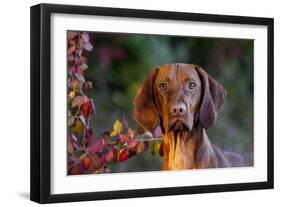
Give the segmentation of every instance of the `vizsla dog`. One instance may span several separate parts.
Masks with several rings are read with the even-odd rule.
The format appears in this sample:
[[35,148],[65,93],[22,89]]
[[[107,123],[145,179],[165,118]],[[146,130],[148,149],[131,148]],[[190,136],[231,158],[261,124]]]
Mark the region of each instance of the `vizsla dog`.
[[145,131],[152,131],[159,122],[163,132],[163,140],[162,144],[163,154],[163,161],[162,170],[169,170],[230,167],[245,166],[250,165],[241,155],[229,152],[225,152],[211,144],[205,131],[213,125],[216,120],[217,115],[225,100],[226,92],[222,86],[205,72],[201,67],[191,64],[168,64],[154,69],[147,77],[137,92],[134,101],[134,118]]

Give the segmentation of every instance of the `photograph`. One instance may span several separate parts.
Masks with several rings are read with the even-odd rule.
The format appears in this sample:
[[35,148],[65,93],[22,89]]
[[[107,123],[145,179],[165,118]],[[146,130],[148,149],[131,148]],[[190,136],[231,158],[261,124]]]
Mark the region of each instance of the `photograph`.
[[274,185],[274,172],[273,133],[274,121],[273,96],[274,18],[219,14],[197,13],[77,5],[39,4],[31,7],[31,84],[30,189],[31,200],[40,203],[66,202],[207,193],[264,189],[272,189]]
[[254,39],[201,37],[191,36],[105,32],[67,30],[65,35],[67,43],[66,56],[67,68],[61,68],[65,73],[65,85],[67,92],[67,115],[67,137],[60,137],[66,140],[66,148],[61,150],[67,154],[67,176],[75,175],[121,173],[178,170],[214,170],[223,170],[227,168],[242,168],[254,166],[254,45]]

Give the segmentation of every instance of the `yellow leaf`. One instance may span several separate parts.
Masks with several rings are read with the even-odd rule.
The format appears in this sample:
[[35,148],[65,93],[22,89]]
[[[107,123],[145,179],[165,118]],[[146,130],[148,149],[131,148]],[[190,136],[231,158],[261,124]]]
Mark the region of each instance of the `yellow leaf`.
[[153,155],[158,155],[159,153],[159,151],[161,144],[159,141],[155,141],[155,143],[154,141],[150,149],[150,153]]
[[123,128],[122,123],[118,120],[116,120],[113,127],[113,131],[111,132],[110,136],[115,136],[121,133],[121,132]]
[[80,120],[81,119],[76,119],[76,120],[72,127],[71,128],[72,132],[75,133],[82,133],[84,129],[84,125],[83,124]]

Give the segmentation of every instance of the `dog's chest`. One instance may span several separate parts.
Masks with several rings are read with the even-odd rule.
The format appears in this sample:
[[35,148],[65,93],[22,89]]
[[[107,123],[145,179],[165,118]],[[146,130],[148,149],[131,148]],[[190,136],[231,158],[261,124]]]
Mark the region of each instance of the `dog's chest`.
[[163,139],[164,143],[163,144],[164,155],[163,166],[162,165],[163,170],[173,170],[188,169],[192,169],[196,167],[195,164],[195,153],[196,145],[194,139],[190,138],[187,138],[187,134],[185,133],[178,133],[177,136],[172,132],[164,134]]

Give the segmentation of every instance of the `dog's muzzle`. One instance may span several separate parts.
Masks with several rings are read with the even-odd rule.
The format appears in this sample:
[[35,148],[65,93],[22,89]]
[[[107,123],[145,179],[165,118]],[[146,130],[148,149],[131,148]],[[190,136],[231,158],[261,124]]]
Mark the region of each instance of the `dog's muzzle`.
[[185,120],[178,119],[177,118],[171,126],[170,129],[172,131],[183,131],[190,132],[191,130],[189,126],[183,121]]

